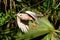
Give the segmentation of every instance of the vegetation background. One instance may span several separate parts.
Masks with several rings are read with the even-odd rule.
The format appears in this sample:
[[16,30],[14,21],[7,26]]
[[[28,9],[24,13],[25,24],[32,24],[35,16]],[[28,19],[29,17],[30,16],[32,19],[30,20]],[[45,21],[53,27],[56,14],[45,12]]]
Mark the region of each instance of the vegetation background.
[[[0,0],[0,40],[60,40],[60,0]],[[39,22],[39,24],[36,24],[36,29],[31,29],[26,33],[22,33],[20,29],[18,28],[16,20],[16,14],[19,12],[23,12],[27,11],[27,10],[35,12],[37,15],[38,16],[41,18],[39,19],[35,22]],[[33,22],[29,22],[30,26],[32,23]],[[33,25],[32,27],[34,27]],[[43,15],[43,16],[42,17],[42,15]]]

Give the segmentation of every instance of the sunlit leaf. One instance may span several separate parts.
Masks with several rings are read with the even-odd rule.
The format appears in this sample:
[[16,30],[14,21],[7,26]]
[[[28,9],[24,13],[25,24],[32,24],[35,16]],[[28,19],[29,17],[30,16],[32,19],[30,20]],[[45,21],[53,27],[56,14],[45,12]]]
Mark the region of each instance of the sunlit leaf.
[[39,19],[38,18],[37,22],[40,28],[41,27],[42,27],[54,29],[53,25],[48,21],[49,20],[44,17]]
[[16,1],[21,2],[23,0],[18,0]]
[[51,34],[48,34],[45,36],[44,37],[42,40],[50,40],[51,38]]

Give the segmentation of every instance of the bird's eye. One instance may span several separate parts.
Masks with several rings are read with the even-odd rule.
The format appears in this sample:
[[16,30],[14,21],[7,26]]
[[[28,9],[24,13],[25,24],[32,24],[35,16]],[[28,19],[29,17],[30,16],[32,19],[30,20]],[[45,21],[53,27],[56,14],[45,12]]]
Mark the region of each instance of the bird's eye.
[[21,14],[20,16],[22,16]]

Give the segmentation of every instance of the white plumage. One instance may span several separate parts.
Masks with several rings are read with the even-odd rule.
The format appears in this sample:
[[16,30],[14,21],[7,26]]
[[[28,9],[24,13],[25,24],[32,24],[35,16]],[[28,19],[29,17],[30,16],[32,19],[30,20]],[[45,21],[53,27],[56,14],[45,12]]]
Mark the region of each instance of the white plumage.
[[28,28],[29,29],[27,25],[26,25],[21,22],[19,17],[17,17],[17,22],[18,26],[22,31],[23,32],[25,33],[28,32]]
[[[35,13],[30,11],[26,11],[26,14],[22,13],[18,13],[17,16],[17,22],[18,26],[22,31],[23,32],[25,33],[28,32],[29,28],[28,25],[27,25],[20,21],[22,20],[26,21],[31,20],[33,20],[33,17],[36,21],[37,19],[37,17]],[[29,17],[29,15],[30,15],[30,16]]]

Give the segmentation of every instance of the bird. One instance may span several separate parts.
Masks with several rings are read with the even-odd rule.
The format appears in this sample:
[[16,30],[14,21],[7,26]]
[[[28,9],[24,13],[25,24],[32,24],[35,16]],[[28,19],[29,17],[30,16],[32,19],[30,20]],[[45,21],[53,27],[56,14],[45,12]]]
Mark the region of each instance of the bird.
[[[17,13],[17,22],[18,26],[21,30],[21,31],[25,33],[28,32],[29,28],[28,23],[28,21],[33,20],[37,20],[37,16],[36,13],[35,13],[31,11],[25,11],[25,13]],[[26,23],[27,23],[27,24],[26,25]]]

